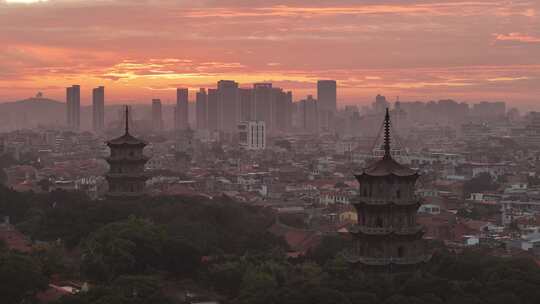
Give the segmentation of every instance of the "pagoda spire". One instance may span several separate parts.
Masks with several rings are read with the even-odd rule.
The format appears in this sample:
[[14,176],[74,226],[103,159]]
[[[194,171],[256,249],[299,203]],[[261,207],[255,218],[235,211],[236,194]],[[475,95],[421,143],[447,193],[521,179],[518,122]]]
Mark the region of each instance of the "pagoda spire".
[[125,105],[125,133],[126,135],[129,134],[129,109],[128,105]]
[[392,159],[391,153],[391,149],[390,145],[391,141],[390,134],[390,117],[389,110],[390,109],[386,108],[386,112],[384,124],[384,151],[385,153],[383,159]]

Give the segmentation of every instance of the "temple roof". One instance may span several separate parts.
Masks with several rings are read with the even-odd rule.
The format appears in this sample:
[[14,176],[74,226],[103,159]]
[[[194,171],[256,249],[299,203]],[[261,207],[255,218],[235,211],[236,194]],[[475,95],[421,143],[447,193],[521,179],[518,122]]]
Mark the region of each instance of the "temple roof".
[[402,165],[397,162],[392,158],[384,158],[375,162],[363,169],[360,173],[356,174],[356,176],[360,176],[364,175],[377,177],[380,176],[384,176],[393,175],[402,177],[403,176],[412,176],[417,175],[416,171],[406,166]]
[[126,133],[120,137],[111,140],[107,142],[110,145],[145,145],[147,144],[143,141],[135,137],[128,133]]

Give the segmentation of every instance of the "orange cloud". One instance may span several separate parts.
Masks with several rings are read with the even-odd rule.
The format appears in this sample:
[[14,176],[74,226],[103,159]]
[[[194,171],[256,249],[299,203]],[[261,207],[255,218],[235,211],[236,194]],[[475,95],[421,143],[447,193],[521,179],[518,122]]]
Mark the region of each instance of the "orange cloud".
[[0,0],[0,102],[33,95],[39,90],[52,97],[64,100],[64,86],[79,83],[83,88],[83,102],[88,102],[89,90],[96,85],[106,85],[109,102],[121,102],[125,100],[174,99],[170,91],[179,86],[192,88],[214,86],[219,79],[235,79],[245,87],[254,82],[267,81],[294,91],[296,99],[314,93],[317,78],[333,78],[338,80],[340,103],[354,103],[369,100],[378,93],[421,99],[441,98],[502,99],[518,102],[533,102],[540,93],[536,83],[540,78],[540,54],[537,43],[540,36],[539,2],[534,0],[505,1],[501,0],[454,1],[416,0],[406,1],[384,0],[375,1],[353,0],[288,0],[247,1],[241,0],[180,1],[163,0],[141,1],[114,0],[102,1],[80,0],[54,0],[31,4],[9,4]]
[[540,43],[540,35],[539,37],[531,36],[526,34],[515,32],[511,32],[513,33],[505,34],[495,34],[495,39],[499,41],[508,41],[526,43]]

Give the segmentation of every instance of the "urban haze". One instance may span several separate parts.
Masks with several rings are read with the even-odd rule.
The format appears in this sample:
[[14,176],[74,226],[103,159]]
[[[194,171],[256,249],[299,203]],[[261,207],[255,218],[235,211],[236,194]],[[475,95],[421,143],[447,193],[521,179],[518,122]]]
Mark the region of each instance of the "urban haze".
[[0,0],[0,303],[101,304],[409,304],[538,304],[540,295],[540,1],[322,0],[177,0]]

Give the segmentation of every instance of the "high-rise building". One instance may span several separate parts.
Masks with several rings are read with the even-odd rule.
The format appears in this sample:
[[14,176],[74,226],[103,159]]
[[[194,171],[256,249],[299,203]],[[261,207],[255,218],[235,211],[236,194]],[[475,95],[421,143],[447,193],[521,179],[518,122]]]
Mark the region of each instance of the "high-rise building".
[[71,127],[72,125],[72,106],[73,108],[72,99],[72,87],[67,87],[66,90],[66,123],[68,127]]
[[292,114],[293,110],[292,99],[292,92],[285,92],[280,89],[276,89],[275,105],[274,110],[274,131],[278,131],[284,133],[289,132],[292,128]]
[[163,123],[162,108],[162,104],[160,99],[153,99],[152,102],[152,127],[154,131],[159,132],[163,130]]
[[67,118],[67,124],[69,128],[75,131],[80,131],[80,85],[74,85],[67,88],[66,91]]
[[330,111],[334,113],[337,111],[337,86],[335,80],[319,80],[317,83],[317,98],[320,110],[325,110]]
[[253,90],[251,89],[241,88],[240,90],[239,88],[240,102],[240,120],[243,121],[248,121],[252,119],[253,117],[253,104],[252,100],[253,96]]
[[472,115],[483,120],[494,120],[503,118],[506,114],[506,102],[485,102],[485,101],[473,105],[472,110]]
[[336,80],[319,80],[317,83],[317,96],[319,116],[319,128],[326,131],[333,131],[335,126],[334,121],[337,110],[337,97]]
[[319,119],[318,110],[318,104],[317,100],[313,99],[312,95],[310,95],[304,100],[300,101],[300,106],[302,127],[304,132],[313,134],[317,134],[319,132],[319,128],[318,117]]
[[227,133],[232,134],[236,131],[239,120],[240,115],[239,106],[239,98],[238,85],[235,81],[227,80],[220,80],[217,85],[218,101],[219,130]]
[[220,120],[218,100],[218,94],[216,89],[208,89],[207,104],[208,108],[207,109],[207,121],[208,129],[211,131],[215,131],[219,129],[220,124]]
[[188,88],[177,88],[177,100],[175,112],[175,130],[184,130],[189,127],[188,114],[189,110],[188,97]]
[[95,133],[99,133],[103,132],[104,128],[104,117],[105,113],[104,109],[105,105],[105,99],[104,86],[99,86],[101,87],[94,88],[92,92],[92,96],[93,118],[93,129]]
[[353,238],[353,249],[348,258],[350,262],[361,264],[364,269],[388,272],[413,270],[419,265],[429,260],[431,256],[428,252],[426,243],[423,238],[423,227],[416,222],[416,216],[420,203],[415,194],[415,183],[419,176],[416,171],[400,164],[392,158],[390,143],[390,116],[387,108],[384,126],[384,157],[368,166],[355,175],[360,185],[358,198],[353,205],[357,212],[358,222],[351,230]]
[[125,131],[124,135],[115,139],[108,141],[107,144],[111,151],[110,156],[106,159],[110,166],[110,169],[106,176],[108,182],[109,188],[107,195],[110,199],[126,200],[129,199],[137,199],[144,195],[145,189],[145,183],[148,178],[144,171],[144,167],[148,160],[143,154],[143,149],[147,144],[143,141],[132,136],[129,132],[129,109],[126,105],[124,118],[125,124]]
[[373,113],[376,114],[383,114],[386,109],[390,107],[390,103],[387,101],[386,97],[379,94],[378,94],[375,99],[375,101],[372,106]]
[[198,130],[204,130],[208,128],[208,97],[205,89],[201,88],[198,93],[197,91],[196,98],[196,125]]
[[253,116],[255,120],[264,122],[268,132],[270,133],[274,131],[274,119],[275,111],[274,113],[276,94],[277,96],[277,91],[273,89],[271,83],[257,83],[253,85],[253,108],[254,114]]
[[261,121],[247,121],[239,123],[238,128],[238,136],[240,145],[245,149],[250,150],[261,150],[265,149],[266,145],[266,133],[265,122]]

